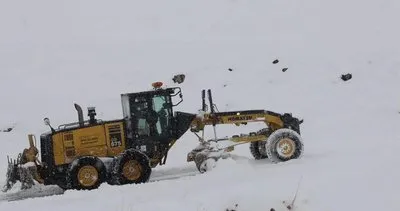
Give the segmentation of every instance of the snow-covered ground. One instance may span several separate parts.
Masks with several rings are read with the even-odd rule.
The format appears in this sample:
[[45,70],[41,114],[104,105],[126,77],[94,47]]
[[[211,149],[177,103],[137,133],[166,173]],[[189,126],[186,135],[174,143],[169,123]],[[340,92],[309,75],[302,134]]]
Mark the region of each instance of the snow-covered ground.
[[[399,167],[400,131],[400,29],[396,27],[399,18],[400,4],[399,0],[337,0],[333,1],[313,0],[278,0],[168,1],[106,1],[102,0],[70,1],[0,1],[0,129],[15,124],[15,129],[9,133],[0,133],[0,167],[0,180],[4,182],[7,162],[6,155],[15,155],[28,145],[27,134],[32,133],[38,136],[49,129],[41,121],[48,116],[54,125],[77,121],[74,101],[84,107],[95,106],[100,119],[121,118],[122,112],[119,94],[149,89],[153,81],[163,81],[169,86],[173,86],[171,79],[174,74],[186,73],[186,82],[182,84],[184,101],[177,109],[195,113],[200,107],[200,90],[210,88],[220,111],[247,109],[265,109],[277,112],[291,112],[305,121],[301,128],[305,146],[305,153],[303,159],[277,164],[252,160],[247,145],[239,147],[233,152],[236,158],[219,162],[216,168],[206,174],[135,185],[117,187],[104,184],[96,191],[67,191],[64,195],[13,202],[0,202],[0,210],[122,210],[178,210],[217,211],[238,206],[237,211],[285,210],[281,202],[292,198],[301,177],[301,182],[296,210],[302,211],[371,210],[399,210],[397,202],[400,197]],[[186,155],[197,143],[194,135],[187,133],[172,149],[166,166],[154,168],[154,176],[181,174],[195,171],[193,164],[186,163]],[[229,126],[218,127],[218,135],[223,136],[259,129],[259,125],[250,125],[244,128]],[[349,72],[353,74],[353,79],[346,82],[340,80],[339,75]],[[271,64],[274,59],[280,59],[279,64]],[[288,66],[286,73],[280,70]]]

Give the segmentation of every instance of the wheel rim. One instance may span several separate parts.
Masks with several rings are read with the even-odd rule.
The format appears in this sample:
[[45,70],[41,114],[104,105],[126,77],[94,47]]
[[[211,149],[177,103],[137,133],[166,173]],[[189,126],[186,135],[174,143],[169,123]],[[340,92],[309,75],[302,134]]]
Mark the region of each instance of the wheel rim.
[[98,173],[95,167],[91,166],[85,166],[81,168],[78,173],[78,179],[80,184],[85,187],[89,187],[94,185],[98,180]]
[[127,162],[126,162],[123,167],[123,175],[129,180],[135,180],[139,179],[142,173],[142,168],[140,164],[135,160],[131,160]]
[[294,141],[292,139],[288,138],[282,138],[277,144],[277,152],[279,156],[285,158],[289,158],[294,155],[296,147],[296,145]]

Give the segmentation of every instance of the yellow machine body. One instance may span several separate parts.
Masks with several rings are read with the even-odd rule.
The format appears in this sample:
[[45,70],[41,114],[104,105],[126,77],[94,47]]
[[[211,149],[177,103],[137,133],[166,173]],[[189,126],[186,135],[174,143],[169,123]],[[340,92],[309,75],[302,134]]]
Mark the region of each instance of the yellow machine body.
[[209,113],[205,114],[203,118],[197,118],[192,122],[191,127],[191,131],[199,131],[203,130],[206,125],[210,125],[215,124],[215,125],[226,124],[234,124],[238,126],[242,124],[247,124],[253,122],[263,122],[272,129],[276,129],[281,128],[285,125],[279,114],[274,114],[276,113],[269,112],[262,110],[256,110],[254,111],[222,112],[211,114],[213,113]]
[[115,156],[123,152],[126,147],[123,124],[122,120],[117,122],[107,123],[75,129],[65,131],[57,133],[52,136],[54,151],[53,149],[55,164],[57,165],[68,164],[72,162],[76,157],[83,156],[110,157]]

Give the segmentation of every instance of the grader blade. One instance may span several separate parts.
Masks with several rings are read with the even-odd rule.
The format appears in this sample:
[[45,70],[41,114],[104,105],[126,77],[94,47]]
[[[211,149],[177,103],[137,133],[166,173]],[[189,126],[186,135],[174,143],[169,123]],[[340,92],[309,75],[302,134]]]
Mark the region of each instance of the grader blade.
[[21,179],[20,178],[18,172],[18,160],[12,159],[8,156],[7,155],[7,160],[8,164],[7,168],[6,179],[5,185],[3,187],[2,192],[6,192],[10,190],[17,181]]
[[21,164],[21,154],[19,154],[17,159],[12,159],[8,156],[7,155],[8,163],[6,176],[6,180],[5,184],[2,189],[2,192],[6,192],[10,190],[18,181],[21,183],[21,190],[31,189],[33,185],[35,185],[33,172],[29,166],[25,166]]

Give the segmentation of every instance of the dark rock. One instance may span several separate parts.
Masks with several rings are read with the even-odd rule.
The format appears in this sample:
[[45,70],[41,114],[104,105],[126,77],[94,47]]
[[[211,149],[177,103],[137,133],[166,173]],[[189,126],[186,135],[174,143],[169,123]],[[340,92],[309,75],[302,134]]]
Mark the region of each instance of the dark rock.
[[10,127],[10,128],[3,129],[1,130],[0,128],[0,132],[10,132],[14,129]]
[[276,64],[280,62],[278,61],[280,60],[276,59],[271,63]]
[[282,72],[286,72],[288,69],[289,68],[284,68],[283,67]]
[[175,75],[172,80],[175,82],[173,83],[178,83],[179,84],[183,83],[185,79],[185,75],[183,74],[177,74],[179,75]]
[[224,211],[238,211],[237,208],[238,208],[238,204],[235,204],[235,209],[230,209],[228,208]]
[[347,81],[351,79],[352,79],[352,74],[348,73],[349,74],[345,74],[341,76],[341,78],[343,81]]

